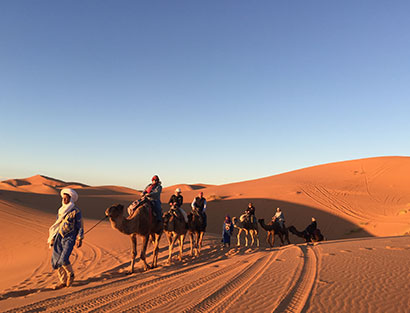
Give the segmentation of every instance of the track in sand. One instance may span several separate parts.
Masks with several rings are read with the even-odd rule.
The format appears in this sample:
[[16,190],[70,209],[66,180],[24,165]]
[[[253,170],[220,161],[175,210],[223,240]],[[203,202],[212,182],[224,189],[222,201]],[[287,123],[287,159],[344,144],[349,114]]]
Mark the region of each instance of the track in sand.
[[[266,249],[234,248],[228,251],[212,244],[204,250],[202,255],[195,259],[187,259],[170,266],[163,266],[147,272],[141,272],[131,275],[115,275],[110,279],[105,279],[98,284],[75,284],[71,291],[62,295],[54,296],[52,291],[47,291],[50,296],[44,299],[6,312],[31,312],[35,311],[58,312],[164,312],[211,312],[246,311],[258,307],[264,307],[271,312],[302,312],[311,295],[316,277],[318,261],[314,247],[303,245],[299,246],[291,245],[279,248]],[[281,282],[272,287],[271,282],[278,278]],[[265,289],[269,296],[260,292]],[[166,252],[162,257],[165,263]]]

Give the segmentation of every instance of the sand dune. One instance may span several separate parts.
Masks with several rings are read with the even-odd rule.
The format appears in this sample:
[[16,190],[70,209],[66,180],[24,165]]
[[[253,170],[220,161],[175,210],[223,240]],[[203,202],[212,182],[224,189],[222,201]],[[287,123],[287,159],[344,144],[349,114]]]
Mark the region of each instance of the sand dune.
[[[66,182],[39,175],[24,179],[11,179],[0,183],[0,245],[2,249],[0,256],[0,311],[21,312],[55,311],[76,312],[102,311],[155,312],[302,312],[407,312],[409,302],[408,289],[410,257],[410,192],[410,157],[386,157],[348,161],[322,165],[255,180],[217,186],[200,184],[192,185],[181,184],[164,188],[162,198],[165,204],[177,186],[183,190],[184,207],[188,212],[190,203],[200,190],[208,200],[208,226],[203,253],[197,258],[188,257],[187,244],[182,263],[176,260],[170,265],[165,265],[168,254],[165,237],[161,239],[159,268],[126,276],[130,258],[130,245],[128,237],[111,228],[108,222],[103,222],[86,235],[83,248],[74,250],[71,258],[77,279],[72,287],[55,291],[50,288],[56,281],[56,276],[51,269],[50,260],[51,253],[45,243],[48,227],[52,224],[61,201],[58,195],[60,189],[69,186],[76,189],[80,196],[78,203],[85,217],[85,230],[89,229],[101,218],[106,207],[113,203],[127,204],[134,200],[139,192],[129,188],[114,186],[93,187],[78,183]],[[261,247],[236,247],[236,237],[232,238],[232,249],[221,248],[220,235],[224,215],[240,216],[249,201],[254,202],[258,218],[270,219],[275,208],[279,206],[284,210],[287,224],[302,229],[310,222],[311,215],[316,217],[320,228],[328,240],[308,246],[298,237],[290,235],[292,245],[270,248],[264,241],[266,233],[260,230]]]

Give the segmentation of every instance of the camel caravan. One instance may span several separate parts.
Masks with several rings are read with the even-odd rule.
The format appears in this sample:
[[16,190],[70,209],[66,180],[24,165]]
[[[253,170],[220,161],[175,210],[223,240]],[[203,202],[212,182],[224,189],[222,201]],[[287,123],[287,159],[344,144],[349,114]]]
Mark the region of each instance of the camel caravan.
[[[168,202],[170,210],[162,214],[160,198],[162,187],[157,175],[152,178],[152,183],[147,186],[141,194],[141,198],[133,202],[126,209],[122,204],[113,205],[106,210],[105,214],[109,219],[112,227],[131,237],[131,260],[130,273],[134,272],[134,266],[137,253],[137,236],[143,240],[139,258],[143,263],[143,269],[146,270],[157,267],[159,248],[159,243],[162,233],[166,235],[169,245],[167,264],[171,264],[174,245],[178,244],[179,250],[178,260],[182,262],[184,239],[188,235],[190,239],[190,248],[189,255],[194,258],[200,255],[203,238],[207,225],[206,207],[207,203],[201,191],[191,204],[192,211],[188,214],[182,209],[183,199],[181,191],[178,187]],[[259,246],[259,224],[267,233],[266,242],[273,248],[275,241],[275,236],[279,237],[281,245],[290,244],[289,232],[302,238],[307,242],[325,240],[317,226],[316,220],[312,217],[312,223],[304,230],[300,232],[294,226],[286,227],[283,212],[278,208],[271,221],[266,225],[263,219],[256,220],[255,209],[252,203],[249,203],[247,209],[239,218],[226,216],[223,228],[222,244],[230,246],[230,238],[234,228],[238,229],[237,240],[237,246],[241,246],[241,234],[245,234],[245,246]],[[153,259],[151,265],[147,264],[146,253],[149,240],[153,245]],[[249,244],[249,235],[251,239]]]
[[[152,179],[152,183],[147,186],[141,194],[141,198],[132,202],[127,208],[120,204],[113,205],[106,209],[105,214],[109,219],[112,227],[129,236],[131,240],[131,260],[129,273],[133,273],[137,254],[137,236],[143,240],[139,258],[143,263],[143,270],[147,270],[158,266],[159,243],[163,232],[167,236],[169,247],[168,264],[172,263],[173,246],[177,243],[179,247],[179,253],[178,260],[182,262],[183,246],[186,235],[190,237],[190,256],[198,257],[201,252],[203,237],[207,227],[206,200],[201,191],[193,200],[191,204],[192,211],[188,214],[182,209],[183,199],[181,191],[178,187],[168,202],[170,210],[162,215],[160,196],[162,189],[161,182],[156,174]],[[56,272],[59,280],[54,289],[72,286],[75,275],[69,259],[74,247],[80,248],[85,234],[81,211],[76,204],[78,197],[77,192],[70,188],[63,188],[60,193],[62,200],[55,223],[50,227],[47,243],[52,251],[51,265]],[[270,246],[274,247],[275,235],[279,236],[282,245],[289,242],[289,232],[303,238],[305,242],[320,241],[325,240],[317,226],[316,220],[312,217],[312,222],[304,231],[298,231],[294,226],[286,227],[283,213],[279,208],[270,222],[266,225],[263,219],[256,220],[254,204],[250,203],[244,213],[239,218],[226,216],[223,224],[222,239],[223,247],[230,246],[230,239],[234,229],[238,229],[237,240],[237,246],[241,244],[241,234],[245,233],[245,246],[249,245],[248,236],[252,236],[250,244],[259,247],[259,237],[258,222],[267,233],[267,241]],[[150,266],[146,259],[146,251],[150,240],[153,245],[153,258]],[[104,220],[102,219],[88,231]]]

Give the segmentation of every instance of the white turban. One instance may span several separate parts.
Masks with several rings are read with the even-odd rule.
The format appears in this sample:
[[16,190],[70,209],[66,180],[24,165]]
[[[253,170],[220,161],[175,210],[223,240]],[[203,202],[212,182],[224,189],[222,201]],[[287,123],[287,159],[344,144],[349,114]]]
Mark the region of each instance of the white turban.
[[70,188],[66,188],[62,189],[60,193],[60,194],[62,198],[64,194],[68,194],[71,197],[70,202],[76,202],[78,199],[78,195],[76,191]]

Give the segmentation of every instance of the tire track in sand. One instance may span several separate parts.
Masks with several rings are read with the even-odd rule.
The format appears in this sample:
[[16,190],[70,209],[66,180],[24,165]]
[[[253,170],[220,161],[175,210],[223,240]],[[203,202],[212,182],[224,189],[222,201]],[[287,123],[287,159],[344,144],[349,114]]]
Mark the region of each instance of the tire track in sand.
[[[73,305],[73,303],[78,302],[78,299],[83,299],[105,291],[106,289],[110,289],[114,287],[123,288],[116,291],[123,294],[130,292],[135,292],[135,290],[146,287],[155,287],[166,281],[171,280],[189,273],[202,267],[202,264],[198,264],[188,268],[182,269],[160,277],[154,278],[150,276],[145,277],[141,277],[141,275],[134,275],[122,278],[122,279],[92,287],[87,288],[63,295],[36,302],[20,307],[9,310],[5,312],[37,312],[46,311],[52,308],[60,312],[64,311],[65,312],[75,312],[86,311],[82,310],[76,309],[77,305]],[[80,303],[83,304],[94,301],[98,302],[98,296]],[[138,283],[139,279],[146,279],[145,281]],[[123,287],[129,284],[133,285],[129,287]],[[66,306],[69,302],[70,306]],[[111,291],[110,294],[105,296],[113,294]]]
[[195,305],[184,311],[185,312],[224,312],[241,296],[251,287],[253,283],[260,279],[265,272],[278,258],[286,248],[286,247],[277,253],[269,253],[268,256],[259,259],[239,275],[233,278],[220,288]]
[[107,306],[98,308],[95,312],[106,311],[115,311],[119,309],[123,312],[147,312],[156,309],[161,306],[164,306],[173,302],[177,299],[183,297],[188,294],[196,291],[204,287],[208,284],[218,279],[221,280],[227,276],[234,275],[238,272],[246,271],[246,269],[253,266],[252,264],[245,267],[240,265],[241,262],[237,262],[237,265],[231,266],[227,266],[219,270],[212,272],[211,274],[207,273],[199,278],[193,277],[189,277],[183,285],[160,294],[131,307],[128,306],[134,303],[136,299],[142,296],[149,297],[148,290],[142,290],[111,302]]
[[296,282],[285,295],[277,307],[272,311],[275,313],[283,312],[298,313],[303,311],[306,307],[306,305],[312,293],[316,279],[318,271],[318,258],[313,248],[307,245],[298,246],[302,253],[303,262],[303,266],[299,277]]

